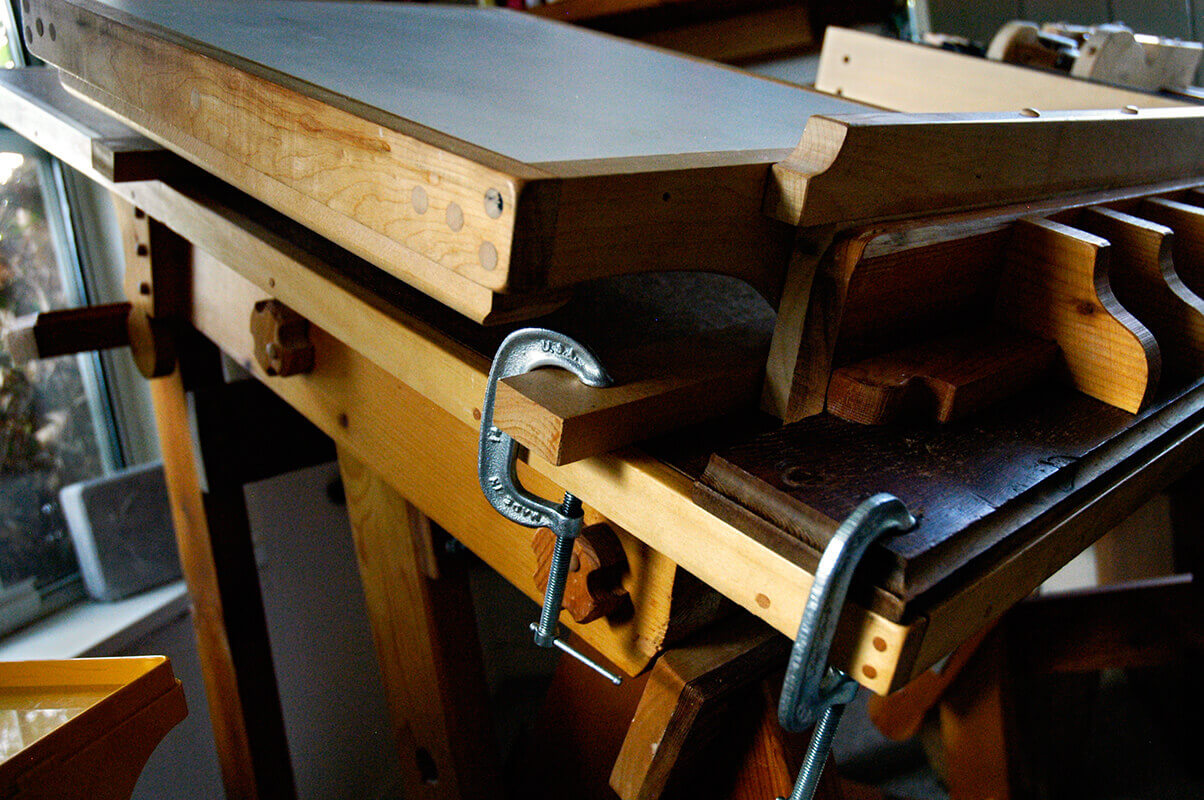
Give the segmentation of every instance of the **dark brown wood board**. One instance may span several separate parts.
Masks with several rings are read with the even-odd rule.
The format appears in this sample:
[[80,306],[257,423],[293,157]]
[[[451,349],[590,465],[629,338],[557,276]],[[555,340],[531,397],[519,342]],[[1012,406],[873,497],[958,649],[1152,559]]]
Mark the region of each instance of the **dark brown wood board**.
[[1033,388],[991,412],[943,426],[865,426],[822,415],[764,433],[715,453],[696,484],[695,500],[710,511],[811,570],[838,524],[864,499],[883,490],[899,496],[920,520],[915,530],[881,541],[868,554],[859,598],[893,620],[910,619],[934,599],[945,595],[978,564],[999,559],[1040,535],[1042,516],[1082,501],[1105,486],[1113,476],[1141,467],[1159,446],[1204,419],[1204,381],[1164,395],[1136,416],[1064,388],[1047,385]]

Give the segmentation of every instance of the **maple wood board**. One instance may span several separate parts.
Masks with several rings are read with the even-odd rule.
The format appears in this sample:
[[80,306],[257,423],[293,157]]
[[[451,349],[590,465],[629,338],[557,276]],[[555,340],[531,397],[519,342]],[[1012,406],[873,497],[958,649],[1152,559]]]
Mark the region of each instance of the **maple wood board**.
[[146,0],[32,0],[25,33],[32,52],[63,70],[66,85],[212,173],[478,321],[504,319],[495,294],[535,294],[604,275],[681,268],[734,274],[771,293],[780,284],[791,231],[760,213],[767,169],[795,147],[810,115],[862,111],[858,104],[717,65],[503,9],[342,2],[150,2]]

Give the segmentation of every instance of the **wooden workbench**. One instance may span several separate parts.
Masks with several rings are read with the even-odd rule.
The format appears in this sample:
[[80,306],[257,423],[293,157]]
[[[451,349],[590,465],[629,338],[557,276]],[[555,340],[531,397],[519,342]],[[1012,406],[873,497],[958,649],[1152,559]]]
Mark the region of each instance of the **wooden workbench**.
[[[836,98],[503,11],[374,5],[208,3],[201,7],[129,1],[30,0],[25,19],[30,48],[63,72],[29,72],[0,81],[4,122],[113,191],[123,201],[131,302],[150,315],[198,330],[338,445],[369,608],[410,786],[438,797],[486,794],[491,772],[472,758],[486,733],[464,722],[481,697],[449,688],[448,670],[472,684],[475,668],[445,627],[463,608],[463,590],[431,557],[431,523],[453,535],[534,598],[532,534],[497,517],[477,488],[476,437],[486,369],[500,334],[475,324],[532,318],[599,343],[606,358],[651,364],[604,401],[606,424],[577,423],[599,436],[588,451],[568,454],[548,443],[562,438],[519,414],[514,433],[532,449],[518,475],[541,496],[569,490],[587,503],[587,522],[608,522],[624,550],[631,614],[568,627],[622,670],[635,675],[671,643],[722,615],[722,596],[793,637],[811,581],[811,569],[834,519],[807,515],[820,502],[785,493],[786,523],[726,507],[712,452],[738,473],[742,434],[778,435],[756,406],[814,426],[801,342],[810,341],[825,295],[811,284],[832,241],[877,235],[905,216],[969,213],[955,224],[989,233],[1053,202],[1045,213],[1182,195],[1201,181],[1204,123],[1196,110],[944,118],[877,113],[806,119],[867,109]],[[901,686],[1024,595],[1157,490],[1204,458],[1204,388],[1182,380],[1101,431],[1081,453],[949,524],[974,534],[948,567],[923,570],[924,546],[896,553],[920,572],[883,572],[846,613],[835,660],[879,694]],[[253,469],[238,463],[246,440],[270,448],[263,430],[189,432],[187,392],[198,415],[214,421],[236,400],[182,333],[178,370],[151,383],[227,784],[245,796],[289,795],[288,761],[239,491]],[[258,362],[248,320],[270,298],[309,320],[314,369],[288,378],[268,375]],[[90,99],[181,157],[156,180],[121,179],[114,166],[112,121],[74,95]],[[535,386],[512,385],[547,421],[573,418],[549,406],[572,389],[542,375]],[[631,443],[720,413],[735,414],[721,431]],[[1094,420],[1115,410],[1070,392],[1057,408]],[[860,471],[830,507],[878,489],[872,469]],[[424,787],[421,751],[438,766],[439,788]],[[720,276],[644,277],[669,268]],[[206,457],[204,482],[191,457],[198,447]],[[621,429],[638,399],[640,425]],[[516,80],[496,82],[501,63]],[[358,41],[349,61],[339,43]],[[1191,146],[1165,148],[1169,136]]]

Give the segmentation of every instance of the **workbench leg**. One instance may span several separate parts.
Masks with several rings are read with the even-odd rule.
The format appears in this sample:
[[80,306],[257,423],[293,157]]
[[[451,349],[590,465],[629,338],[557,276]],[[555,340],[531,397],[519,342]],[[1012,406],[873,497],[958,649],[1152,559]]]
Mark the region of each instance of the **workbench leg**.
[[194,456],[189,406],[180,368],[169,376],[150,382],[182,567],[191,597],[200,659],[205,679],[211,717],[227,798],[295,798],[294,784],[241,482],[230,478],[240,472],[229,460],[238,456],[237,442],[204,453],[209,485],[203,494]]
[[397,740],[406,800],[499,797],[501,780],[486,683],[464,559],[438,558],[430,546],[429,520],[347,450],[340,448],[339,458],[367,608]]

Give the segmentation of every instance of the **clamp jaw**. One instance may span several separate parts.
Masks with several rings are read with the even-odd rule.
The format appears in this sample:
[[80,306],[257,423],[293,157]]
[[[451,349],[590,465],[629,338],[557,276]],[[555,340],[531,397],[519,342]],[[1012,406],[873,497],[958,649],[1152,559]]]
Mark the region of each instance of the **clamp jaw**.
[[586,348],[567,336],[546,329],[526,328],[514,332],[503,340],[492,364],[483,401],[478,456],[478,469],[481,488],[493,507],[506,518],[525,527],[550,529],[556,537],[539,623],[532,623],[535,643],[542,647],[556,647],[578,659],[617,685],[622,680],[559,639],[557,620],[562,604],[574,540],[581,531],[583,516],[580,500],[566,492],[562,502],[557,504],[531,494],[522,487],[516,475],[517,441],[493,425],[497,385],[500,380],[546,366],[558,367],[572,372],[586,385],[600,387],[608,386],[612,381],[595,356]]
[[881,493],[863,502],[838,528],[821,557],[788,664],[778,709],[779,723],[788,731],[802,731],[814,725],[812,738],[790,800],[809,800],[813,797],[830,748],[835,729],[846,705],[855,697],[858,686],[854,679],[828,664],[830,649],[855,570],[869,546],[884,534],[903,532],[915,526],[916,520],[901,501],[889,494]]

